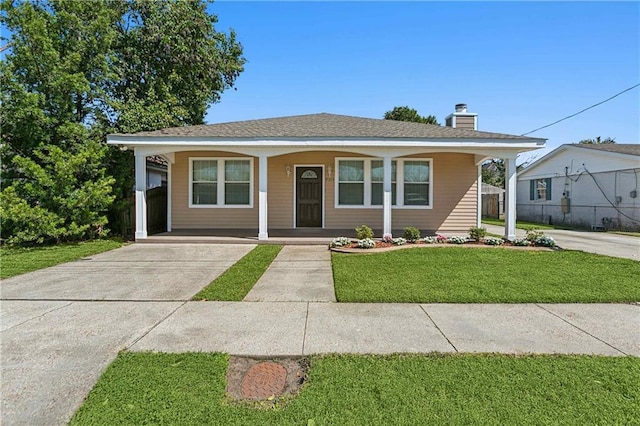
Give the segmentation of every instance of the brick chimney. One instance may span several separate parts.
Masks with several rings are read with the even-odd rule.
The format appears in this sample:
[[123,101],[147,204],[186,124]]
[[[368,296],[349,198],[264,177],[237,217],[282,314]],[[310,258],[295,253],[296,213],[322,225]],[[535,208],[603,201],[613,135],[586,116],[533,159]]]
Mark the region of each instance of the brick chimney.
[[449,127],[469,129],[473,130],[477,130],[477,114],[467,112],[467,105],[462,103],[455,105],[455,112],[446,117],[445,125]]

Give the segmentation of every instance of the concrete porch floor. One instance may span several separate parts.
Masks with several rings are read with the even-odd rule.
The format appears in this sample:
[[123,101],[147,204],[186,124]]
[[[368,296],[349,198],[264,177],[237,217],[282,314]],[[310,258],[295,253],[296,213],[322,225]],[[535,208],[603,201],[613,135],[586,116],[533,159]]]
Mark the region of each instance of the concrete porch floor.
[[[177,229],[167,232],[151,235],[144,239],[137,240],[136,243],[196,243],[237,244],[276,244],[299,245],[328,245],[332,238],[343,236],[355,238],[355,229],[296,228],[298,229],[268,229],[269,240],[258,240],[258,229]],[[382,234],[382,229],[374,229],[374,235],[379,238]],[[434,231],[422,230],[422,235],[435,235]],[[400,236],[404,232],[401,230],[393,230],[393,235]]]

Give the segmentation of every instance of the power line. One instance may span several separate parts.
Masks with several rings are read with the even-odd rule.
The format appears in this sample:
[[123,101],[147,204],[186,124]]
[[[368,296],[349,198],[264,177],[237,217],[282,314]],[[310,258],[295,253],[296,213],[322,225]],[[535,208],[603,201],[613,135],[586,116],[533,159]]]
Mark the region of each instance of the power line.
[[640,86],[640,83],[637,84],[618,93],[602,101],[588,107],[578,112],[568,116],[549,124],[535,129],[526,133],[524,133],[520,136],[525,136],[532,133],[536,132],[540,130],[554,125],[558,123],[578,115],[588,110],[605,103],[615,98],[620,95],[637,87]]

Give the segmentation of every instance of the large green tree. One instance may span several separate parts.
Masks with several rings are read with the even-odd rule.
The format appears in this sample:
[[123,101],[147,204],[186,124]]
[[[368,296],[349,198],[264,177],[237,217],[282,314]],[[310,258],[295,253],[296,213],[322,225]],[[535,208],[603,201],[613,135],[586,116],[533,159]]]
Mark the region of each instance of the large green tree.
[[[201,123],[208,107],[219,100],[222,92],[231,87],[243,68],[242,48],[232,31],[227,34],[215,31],[216,16],[208,14],[204,0],[44,0],[22,1],[3,0],[0,7],[2,23],[9,31],[10,37],[2,41],[9,49],[0,64],[0,82],[3,91],[0,100],[2,175],[2,195],[0,199],[3,238],[26,243],[89,237],[105,231],[106,214],[115,196],[122,200],[130,194],[133,182],[132,154],[104,144],[106,134],[113,132],[130,132]],[[38,227],[32,223],[46,220],[47,225]]]
[[384,119],[391,120],[413,122],[426,124],[430,124],[439,125],[435,116],[432,115],[424,116],[419,115],[416,109],[411,108],[407,106],[401,106],[399,107],[395,107],[391,110],[384,113]]

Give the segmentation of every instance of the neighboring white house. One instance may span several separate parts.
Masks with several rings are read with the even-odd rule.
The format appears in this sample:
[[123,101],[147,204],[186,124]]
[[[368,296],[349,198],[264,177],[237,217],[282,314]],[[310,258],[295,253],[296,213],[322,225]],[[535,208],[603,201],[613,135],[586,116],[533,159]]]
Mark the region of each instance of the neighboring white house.
[[640,174],[640,144],[566,144],[561,146],[520,172],[517,179],[517,219],[530,222],[558,224],[595,229],[618,229],[635,230],[640,229],[640,200],[638,193]]
[[147,157],[146,166],[146,181],[147,179],[146,189],[151,189],[159,187],[167,187],[167,166],[166,162],[157,156],[151,156]]

